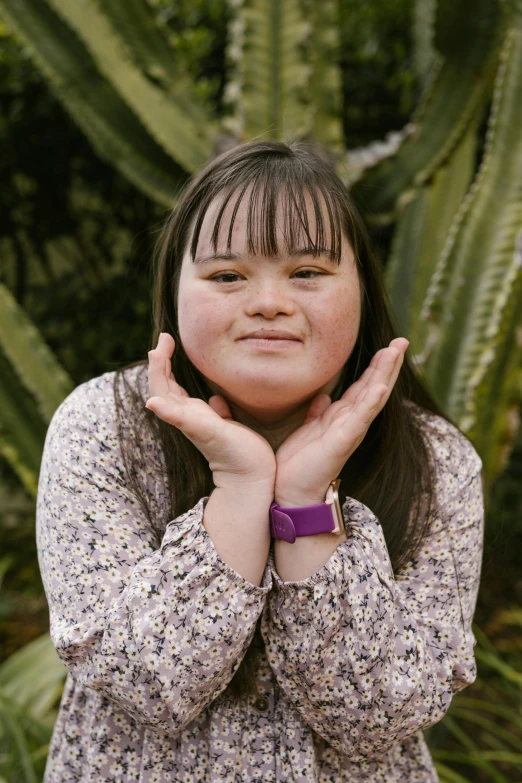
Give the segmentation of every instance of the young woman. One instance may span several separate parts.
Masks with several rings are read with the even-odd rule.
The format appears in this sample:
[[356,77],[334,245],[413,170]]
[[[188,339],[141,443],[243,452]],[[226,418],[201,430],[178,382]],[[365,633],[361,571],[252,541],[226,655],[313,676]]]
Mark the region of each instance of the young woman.
[[409,342],[397,332],[364,226],[326,154],[307,141],[255,142],[240,145],[211,161],[186,187],[159,240],[154,291],[154,347],[147,360],[80,384],[56,411],[47,434],[39,484],[37,534],[41,572],[49,604],[52,639],[69,672],[49,752],[45,783],[197,783],[306,783],[438,781],[422,731],[443,718],[454,695],[476,679],[472,626],[481,570],[484,516],[481,460],[470,442],[436,405],[405,354]]

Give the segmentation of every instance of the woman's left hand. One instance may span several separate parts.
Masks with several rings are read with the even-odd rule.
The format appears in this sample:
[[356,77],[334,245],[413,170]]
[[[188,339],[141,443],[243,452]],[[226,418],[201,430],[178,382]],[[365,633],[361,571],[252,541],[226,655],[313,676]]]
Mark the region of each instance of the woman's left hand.
[[361,377],[347,389],[340,399],[332,403],[328,395],[320,394],[311,401],[304,424],[285,440],[276,452],[275,502],[282,506],[291,507],[323,503],[330,482],[336,478],[347,460],[363,440],[371,423],[386,404],[400,371],[409,342],[404,338],[395,338],[389,346],[378,351]]

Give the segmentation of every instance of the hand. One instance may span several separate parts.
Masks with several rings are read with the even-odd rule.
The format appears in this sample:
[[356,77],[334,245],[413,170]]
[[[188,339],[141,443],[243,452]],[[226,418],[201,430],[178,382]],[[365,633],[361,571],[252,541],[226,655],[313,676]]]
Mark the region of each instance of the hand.
[[260,435],[244,425],[233,420],[228,404],[223,397],[215,395],[210,398],[208,404],[203,400],[191,397],[176,381],[172,372],[171,361],[175,345],[173,337],[167,333],[161,333],[157,348],[149,352],[149,367],[148,376],[150,397],[145,405],[162,420],[178,428],[198,449],[208,461],[216,487],[237,490],[239,485],[253,493],[273,496],[275,477],[275,456],[269,443]]
[[309,406],[304,424],[284,441],[276,452],[276,470],[275,501],[280,505],[289,507],[323,503],[330,480],[336,478],[347,460],[364,438],[371,423],[382,409],[390,395],[399,373],[409,342],[404,338],[397,338],[391,341],[390,346],[378,351],[361,377],[349,387],[339,400],[332,403],[329,395],[321,394],[314,398]]

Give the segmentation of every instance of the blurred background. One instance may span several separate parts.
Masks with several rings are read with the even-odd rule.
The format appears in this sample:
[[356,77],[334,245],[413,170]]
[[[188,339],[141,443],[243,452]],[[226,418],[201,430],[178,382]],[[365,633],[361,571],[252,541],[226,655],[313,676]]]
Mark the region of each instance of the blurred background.
[[38,570],[34,530],[37,481],[45,433],[54,410],[76,385],[146,355],[151,346],[151,262],[155,237],[187,178],[221,150],[250,139],[312,137],[327,147],[367,222],[396,315],[418,367],[440,404],[474,443],[486,470],[486,539],[481,584],[475,621],[477,681],[454,699],[444,719],[425,733],[442,783],[522,781],[522,336],[522,0],[178,0],[0,0],[0,783],[40,782],[65,674],[48,636],[48,610]]

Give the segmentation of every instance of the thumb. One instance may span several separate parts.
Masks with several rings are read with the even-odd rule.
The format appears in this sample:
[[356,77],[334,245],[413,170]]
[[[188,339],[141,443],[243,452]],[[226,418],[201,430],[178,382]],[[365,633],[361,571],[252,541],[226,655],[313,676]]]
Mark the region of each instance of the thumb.
[[163,420],[176,426],[173,415],[172,405],[168,403],[165,399],[159,396],[155,396],[148,399],[144,407],[150,410]]
[[221,418],[226,419],[233,419],[232,414],[229,406],[225,399],[221,396],[217,395],[213,395],[208,399],[208,404]]
[[330,406],[331,402],[330,396],[326,394],[319,394],[313,399],[308,408],[304,423],[306,424],[316,418],[320,417],[325,410]]

